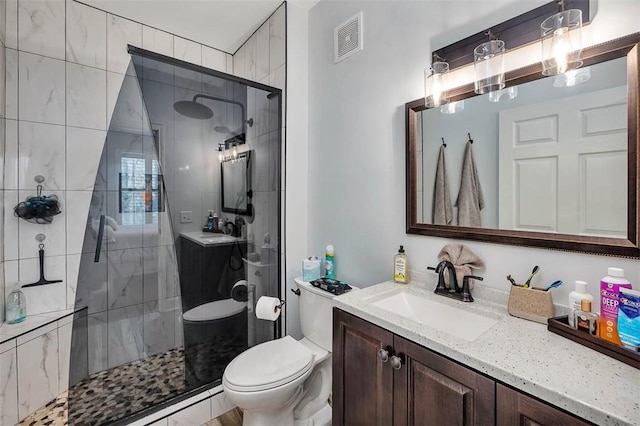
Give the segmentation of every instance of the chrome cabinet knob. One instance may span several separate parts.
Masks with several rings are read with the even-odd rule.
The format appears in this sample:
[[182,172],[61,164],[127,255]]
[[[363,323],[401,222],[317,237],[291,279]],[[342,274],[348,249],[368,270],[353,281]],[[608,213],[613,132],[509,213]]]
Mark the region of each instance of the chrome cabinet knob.
[[381,360],[385,363],[389,360],[389,353],[388,351],[384,349],[381,349],[378,351],[378,355]]
[[400,357],[394,355],[390,357],[390,363],[393,369],[398,370],[400,370],[402,365],[402,361]]

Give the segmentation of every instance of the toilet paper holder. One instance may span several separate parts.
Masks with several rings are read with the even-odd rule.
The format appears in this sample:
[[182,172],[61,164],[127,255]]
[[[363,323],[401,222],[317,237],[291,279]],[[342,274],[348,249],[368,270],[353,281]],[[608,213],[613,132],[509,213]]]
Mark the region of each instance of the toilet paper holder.
[[285,304],[287,302],[281,299],[280,302],[281,303],[274,308],[274,312],[277,312],[280,308],[280,311]]

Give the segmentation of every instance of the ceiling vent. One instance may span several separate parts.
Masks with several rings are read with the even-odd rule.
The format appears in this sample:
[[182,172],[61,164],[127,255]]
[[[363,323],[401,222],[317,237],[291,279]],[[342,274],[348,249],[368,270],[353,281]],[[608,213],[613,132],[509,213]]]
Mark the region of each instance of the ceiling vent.
[[362,11],[338,25],[334,30],[334,62],[337,63],[362,50],[363,48],[363,13]]

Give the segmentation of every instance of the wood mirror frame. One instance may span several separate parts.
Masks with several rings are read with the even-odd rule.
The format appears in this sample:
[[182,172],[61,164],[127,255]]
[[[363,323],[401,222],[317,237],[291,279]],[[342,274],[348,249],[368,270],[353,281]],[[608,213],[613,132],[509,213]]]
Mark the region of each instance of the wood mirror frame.
[[[427,109],[423,98],[405,104],[406,126],[406,233],[448,238],[493,242],[503,244],[545,248],[635,258],[640,258],[639,231],[638,223],[639,217],[638,197],[640,192],[639,174],[640,114],[640,33],[636,33],[588,48],[583,50],[584,67],[626,56],[627,60],[628,106],[628,190],[627,239],[527,231],[491,229],[417,223],[416,117],[419,112]],[[517,85],[543,78],[540,62],[506,73],[506,87]],[[450,90],[450,98],[451,102],[475,96],[473,83]]]

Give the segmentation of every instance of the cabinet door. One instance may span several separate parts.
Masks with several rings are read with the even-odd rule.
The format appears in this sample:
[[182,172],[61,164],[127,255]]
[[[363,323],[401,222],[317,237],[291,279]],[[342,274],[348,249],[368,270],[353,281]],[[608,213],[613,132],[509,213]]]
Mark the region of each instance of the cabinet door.
[[585,426],[591,424],[582,420],[545,403],[537,400],[520,392],[499,384],[497,384],[497,425],[511,426],[512,425],[533,426],[552,425],[575,426]]
[[393,342],[393,334],[361,319],[334,308],[333,317],[333,425],[391,425],[393,404],[393,369],[378,356],[378,350],[391,347]]
[[495,421],[495,382],[490,379],[403,338],[395,336],[393,349],[402,360],[402,367],[394,373],[394,425],[493,425]]

